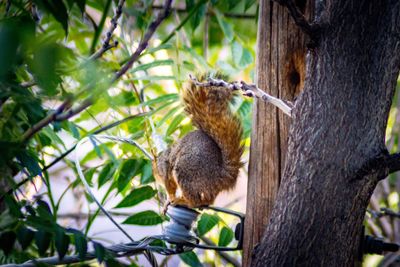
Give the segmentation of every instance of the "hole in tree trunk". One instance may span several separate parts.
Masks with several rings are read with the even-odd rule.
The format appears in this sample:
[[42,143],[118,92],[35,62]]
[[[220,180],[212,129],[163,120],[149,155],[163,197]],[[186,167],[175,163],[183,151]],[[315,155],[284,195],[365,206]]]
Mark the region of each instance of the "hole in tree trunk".
[[295,86],[297,86],[300,82],[300,74],[295,70],[294,70],[289,73],[289,77],[290,83],[294,85]]

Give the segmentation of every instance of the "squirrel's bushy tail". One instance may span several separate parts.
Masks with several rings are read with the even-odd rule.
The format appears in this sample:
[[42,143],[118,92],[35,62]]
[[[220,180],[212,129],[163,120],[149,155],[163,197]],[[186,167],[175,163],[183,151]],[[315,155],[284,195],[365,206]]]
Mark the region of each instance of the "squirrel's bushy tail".
[[232,113],[229,107],[229,103],[233,96],[233,92],[227,88],[219,87],[209,87],[197,86],[193,81],[189,81],[183,91],[183,101],[185,106],[185,110],[192,118],[193,124],[212,138],[217,144],[221,150],[223,162],[223,172],[221,175],[228,177],[235,181],[238,175],[238,171],[243,164],[241,161],[241,156],[243,152],[243,147],[241,141],[243,130],[239,118]]

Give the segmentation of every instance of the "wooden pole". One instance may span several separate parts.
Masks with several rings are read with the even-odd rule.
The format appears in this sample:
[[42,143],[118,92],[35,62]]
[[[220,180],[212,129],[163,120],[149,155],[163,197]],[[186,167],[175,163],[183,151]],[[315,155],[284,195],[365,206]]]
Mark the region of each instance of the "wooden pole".
[[[279,186],[284,167],[290,118],[271,105],[255,100],[253,111],[253,123],[249,170],[246,217],[243,256],[243,266],[250,266],[253,248],[258,244],[268,222]],[[260,0],[257,47],[256,78],[257,86],[270,94],[291,102],[299,93],[303,87],[305,72],[306,41],[304,35],[299,28],[295,25],[286,8],[272,1]],[[311,9],[307,1],[296,1],[298,8],[308,16]]]

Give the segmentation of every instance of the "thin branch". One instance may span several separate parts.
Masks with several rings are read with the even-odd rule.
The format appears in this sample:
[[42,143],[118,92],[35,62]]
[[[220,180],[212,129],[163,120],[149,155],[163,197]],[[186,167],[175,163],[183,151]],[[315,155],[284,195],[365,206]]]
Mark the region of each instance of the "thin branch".
[[113,17],[111,21],[111,24],[107,32],[106,31],[106,36],[103,42],[103,44],[101,48],[97,52],[93,54],[90,58],[92,60],[96,59],[102,56],[105,52],[118,45],[118,41],[114,41],[114,43],[110,44],[111,39],[114,32],[118,25],[118,20],[120,17],[122,13],[122,9],[125,2],[125,0],[119,0],[118,4]]
[[[144,116],[148,114],[147,112],[142,112],[144,113],[140,113],[133,115],[129,116],[120,120],[109,124],[105,126],[100,128],[89,134],[94,134],[92,135],[98,134],[117,126],[125,122],[133,119],[139,117]],[[63,153],[49,164],[44,167],[43,166],[42,172],[45,172],[56,164],[63,159],[73,151],[75,150],[76,144],[69,149]],[[15,186],[12,189],[8,190],[6,194],[11,194],[12,192],[20,187],[32,179],[33,178],[29,176],[29,177],[21,181]],[[2,200],[5,194],[4,194],[0,196],[0,201]]]
[[112,81],[113,82],[117,80],[131,68],[133,64],[139,57],[143,50],[147,48],[150,39],[154,33],[155,31],[164,19],[169,15],[171,6],[172,0],[167,0],[165,6],[165,8],[159,13],[157,17],[149,26],[143,38],[140,42],[138,47],[134,53],[133,53],[128,61],[115,75]]
[[83,101],[80,105],[71,108],[66,111],[64,111],[66,107],[70,105],[70,101],[69,99],[65,101],[53,112],[34,125],[25,132],[22,137],[22,142],[26,142],[28,140],[36,133],[48,125],[53,122],[66,120],[81,112],[92,104],[92,100],[91,99],[87,99]]
[[[50,114],[46,117],[33,126],[24,133],[22,137],[22,141],[25,142],[30,139],[33,135],[51,123],[56,121],[60,121],[68,119],[77,114],[88,107],[92,104],[92,100],[90,99],[85,100],[82,104],[74,108],[72,108],[64,112],[66,104],[70,104],[71,99],[67,99],[56,111]],[[147,31],[136,50],[132,55],[129,60],[115,75],[111,82],[111,84],[120,78],[133,64],[138,58],[143,51],[143,50],[147,48],[149,39],[151,38],[157,28],[163,20],[167,17],[169,13],[172,0],[167,0],[165,8],[158,16],[150,25]],[[110,37],[112,31],[115,30],[116,21],[111,28]],[[120,14],[117,7],[117,9],[115,17],[119,18]],[[124,1],[120,0],[118,7],[122,7]],[[109,35],[107,34],[106,42]]]
[[286,103],[282,100],[274,97],[266,93],[254,84],[248,84],[243,81],[237,82],[227,82],[223,80],[211,78],[207,78],[207,82],[199,82],[196,78],[189,74],[191,80],[198,86],[211,87],[213,86],[218,87],[223,87],[234,91],[239,90],[243,92],[243,95],[250,97],[254,97],[259,98],[263,100],[268,103],[270,103],[282,110],[286,114],[291,117],[292,104]]

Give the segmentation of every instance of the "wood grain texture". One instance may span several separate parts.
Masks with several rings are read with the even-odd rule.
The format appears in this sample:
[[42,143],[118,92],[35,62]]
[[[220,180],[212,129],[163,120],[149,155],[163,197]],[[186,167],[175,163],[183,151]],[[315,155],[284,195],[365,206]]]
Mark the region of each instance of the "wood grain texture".
[[[253,122],[247,197],[246,220],[243,255],[243,266],[249,266],[251,262],[251,255],[254,247],[259,243],[268,221],[279,186],[287,148],[287,141],[290,118],[273,106],[260,101],[255,101],[253,108]],[[264,89],[267,93],[285,100],[292,101],[302,88],[305,74],[305,59],[306,51],[305,44],[306,40],[302,32],[295,24],[284,7],[270,1],[260,1],[260,7],[257,49],[257,84],[259,88]],[[303,5],[303,11],[307,8]]]
[[307,68],[304,89],[296,102],[290,127],[286,165],[270,220],[259,246],[255,250],[252,266],[354,266],[358,264],[362,224],[370,197],[381,173],[371,172],[359,177],[359,172],[368,161],[386,153],[385,142],[385,132],[388,115],[400,68],[400,1],[349,0],[317,1],[316,17],[324,26],[318,46],[307,56]]

